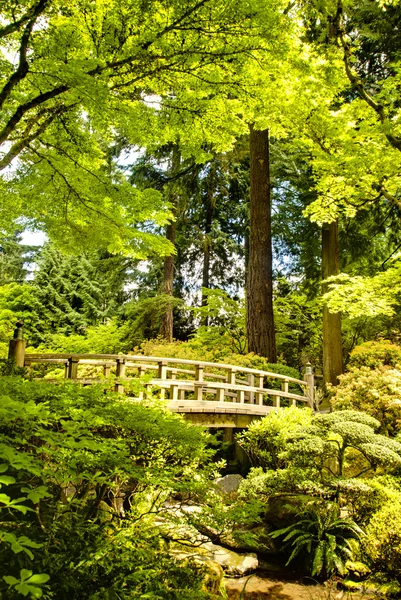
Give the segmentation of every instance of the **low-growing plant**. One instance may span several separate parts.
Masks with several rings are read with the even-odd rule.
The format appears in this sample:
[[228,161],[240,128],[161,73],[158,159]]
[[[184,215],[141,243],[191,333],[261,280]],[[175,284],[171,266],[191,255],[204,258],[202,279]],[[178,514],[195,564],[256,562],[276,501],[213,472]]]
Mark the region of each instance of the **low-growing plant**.
[[273,538],[282,537],[283,551],[291,550],[287,561],[287,565],[302,554],[301,559],[305,563],[311,575],[328,577],[335,573],[344,574],[346,570],[345,565],[347,560],[352,560],[354,556],[354,547],[350,540],[359,540],[364,533],[353,521],[340,518],[338,505],[333,504],[316,507],[298,516],[295,522],[288,527],[275,531],[270,534]]

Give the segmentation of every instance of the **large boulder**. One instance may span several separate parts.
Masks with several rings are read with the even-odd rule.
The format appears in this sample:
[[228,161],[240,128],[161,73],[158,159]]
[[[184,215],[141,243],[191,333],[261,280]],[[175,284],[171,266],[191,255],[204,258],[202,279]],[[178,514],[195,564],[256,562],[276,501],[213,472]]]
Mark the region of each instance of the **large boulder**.
[[214,482],[220,491],[224,494],[231,494],[237,492],[241,482],[243,481],[243,477],[238,474],[228,474],[228,475],[218,478]]
[[233,577],[240,577],[255,572],[258,567],[258,559],[256,553],[239,553],[222,547],[212,543],[213,542],[208,542],[203,545],[203,549],[209,553],[210,559],[220,564],[226,574]]

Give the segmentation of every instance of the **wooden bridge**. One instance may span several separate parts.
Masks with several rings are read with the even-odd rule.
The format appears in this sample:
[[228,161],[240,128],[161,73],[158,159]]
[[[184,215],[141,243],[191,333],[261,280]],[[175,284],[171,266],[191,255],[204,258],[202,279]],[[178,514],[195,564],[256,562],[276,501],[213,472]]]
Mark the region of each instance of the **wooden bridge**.
[[[44,377],[50,382],[60,381],[60,377],[85,385],[103,383],[108,379],[113,380],[115,392],[127,394],[134,399],[143,399],[145,394],[156,391],[158,396],[165,400],[169,409],[174,412],[185,413],[186,417],[196,423],[211,427],[235,428],[248,426],[253,419],[262,417],[281,406],[298,405],[314,408],[314,377],[310,365],[306,367],[305,381],[275,373],[240,366],[175,358],[136,355],[108,354],[69,354],[47,353],[42,354],[26,353],[22,332],[22,325],[18,324],[13,338],[10,343],[9,357],[15,360],[16,364],[29,370],[34,370],[33,375]],[[56,379],[46,377],[46,366],[61,371]],[[130,389],[134,380],[144,383],[134,397]]]
[[136,394],[137,399],[142,399],[147,392],[156,391],[160,397],[166,400],[168,408],[175,412],[185,413],[191,421],[211,427],[247,427],[252,419],[264,416],[282,405],[290,405],[313,406],[313,374],[307,372],[305,381],[274,373],[232,365],[197,361],[174,358],[109,354],[105,355],[93,354],[82,355],[72,354],[25,354],[24,365],[29,371],[36,365],[44,365],[63,368],[64,378],[86,385],[103,382],[109,378],[113,378],[115,391],[131,395],[129,390],[132,380],[140,378],[144,381],[143,390]]

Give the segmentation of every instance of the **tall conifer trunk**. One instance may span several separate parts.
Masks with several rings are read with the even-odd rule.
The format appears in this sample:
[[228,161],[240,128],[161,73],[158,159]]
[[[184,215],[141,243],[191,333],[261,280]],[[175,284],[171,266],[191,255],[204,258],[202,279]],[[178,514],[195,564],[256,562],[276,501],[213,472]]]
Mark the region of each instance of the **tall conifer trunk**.
[[[341,313],[330,313],[327,306],[324,304],[323,311],[323,376],[325,385],[330,383],[334,385],[338,385],[338,376],[342,374],[343,370],[342,349],[341,320]],[[324,280],[329,277],[338,274],[340,269],[338,233],[338,220],[328,224],[323,224],[322,233],[322,279]],[[327,284],[322,284],[322,291],[324,294],[327,290]]]
[[247,325],[248,351],[267,357],[270,362],[277,362],[273,308],[272,267],[271,212],[271,191],[269,153],[269,130],[257,131],[251,125],[250,130],[250,221],[249,254],[247,281]]
[[[173,300],[174,284],[175,258],[173,254],[164,258],[163,281],[161,290],[162,294],[169,296]],[[161,319],[161,324],[159,332],[161,336],[169,342],[173,341],[173,302],[167,304]],[[172,210],[175,220],[177,216],[178,198],[176,183],[170,183],[169,195],[169,199],[172,205]],[[172,155],[170,172],[170,176],[174,176],[178,172],[180,165],[180,153],[178,147],[175,145]],[[165,236],[174,246],[176,241],[176,220],[166,226],[166,231]]]
[[[211,236],[214,210],[214,193],[215,191],[214,186],[215,184],[214,169],[212,166],[208,175],[207,188],[207,192],[203,203],[205,211],[205,231],[203,249],[202,287],[203,288],[209,289],[210,285],[210,267],[212,244]],[[207,306],[207,297],[202,290],[202,306]],[[202,321],[202,325],[207,326],[209,321],[207,315]]]

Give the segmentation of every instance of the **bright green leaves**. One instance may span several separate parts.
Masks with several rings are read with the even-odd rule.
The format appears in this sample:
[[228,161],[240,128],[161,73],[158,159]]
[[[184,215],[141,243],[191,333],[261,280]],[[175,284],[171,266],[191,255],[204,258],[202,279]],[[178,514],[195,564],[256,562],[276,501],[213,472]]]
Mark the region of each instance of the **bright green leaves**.
[[395,312],[395,308],[399,303],[399,297],[401,290],[401,265],[397,261],[385,271],[370,277],[353,276],[342,273],[338,276],[329,279],[329,290],[324,297],[331,312],[342,312],[353,319],[363,316],[374,317],[381,315],[392,316]]
[[[153,402],[137,403],[108,392],[103,388],[42,384],[15,378],[0,378],[1,407],[6,403],[7,420],[1,419],[0,442],[0,477],[12,477],[5,489],[9,506],[1,511],[0,560],[7,575],[0,583],[0,591],[6,593],[6,583],[14,592],[40,598],[43,584],[49,583],[51,594],[58,598],[71,595],[100,594],[107,590],[127,599],[133,595],[166,598],[181,600],[207,598],[201,590],[203,571],[194,565],[182,565],[171,559],[154,518],[159,513],[167,514],[163,503],[175,493],[193,499],[206,497],[210,492],[210,479],[215,476],[216,465],[208,464],[212,452],[206,448],[209,436]],[[14,510],[13,499],[17,500],[24,493],[24,505],[33,509],[19,514]],[[178,523],[173,515],[172,524]]]
[[31,598],[42,598],[43,592],[40,585],[48,582],[50,578],[48,574],[33,574],[32,570],[23,569],[20,572],[20,580],[12,576],[4,576],[3,579],[8,585],[24,596],[30,595]]

